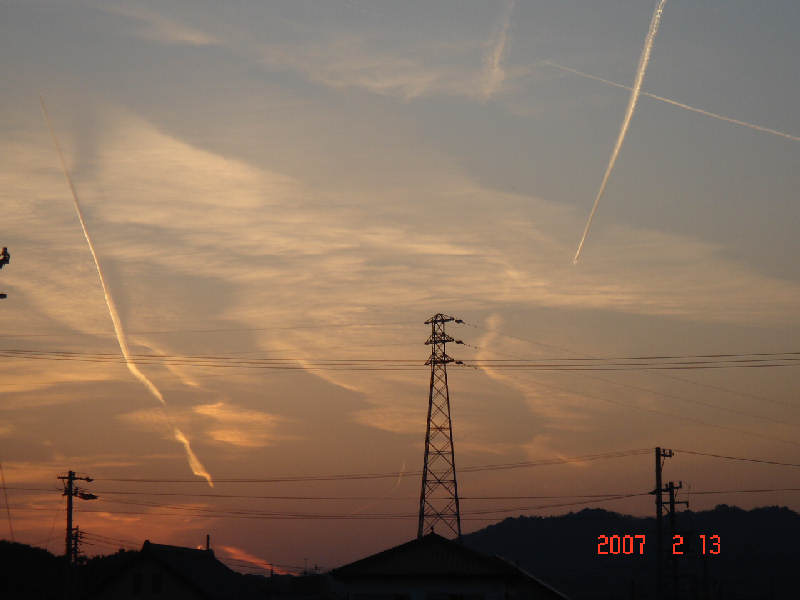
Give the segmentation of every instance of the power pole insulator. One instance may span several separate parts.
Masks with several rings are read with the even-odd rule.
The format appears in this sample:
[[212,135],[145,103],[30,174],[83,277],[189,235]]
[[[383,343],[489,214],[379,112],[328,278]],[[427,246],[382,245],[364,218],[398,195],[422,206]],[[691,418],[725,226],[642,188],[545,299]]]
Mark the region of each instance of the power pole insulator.
[[440,313],[431,317],[424,323],[431,325],[431,335],[425,343],[431,346],[431,355],[425,364],[431,366],[424,460],[422,475],[418,526],[418,538],[434,530],[439,524],[446,534],[453,534],[460,540],[461,530],[459,500],[457,483],[446,364],[456,361],[446,354],[446,344],[456,342],[445,330],[445,323],[462,321]]

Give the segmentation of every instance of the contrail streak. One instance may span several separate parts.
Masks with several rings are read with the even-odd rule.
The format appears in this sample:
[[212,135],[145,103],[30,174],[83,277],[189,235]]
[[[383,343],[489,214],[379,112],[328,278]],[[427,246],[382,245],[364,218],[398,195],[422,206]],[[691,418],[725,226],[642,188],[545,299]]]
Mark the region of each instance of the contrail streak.
[[393,493],[399,486],[401,482],[406,471],[406,462],[404,459],[401,469],[395,482],[389,493]]
[[[75,209],[86,241],[95,264],[113,326],[120,349],[129,370],[150,392],[161,404],[166,409],[166,402],[161,392],[149,378],[141,372],[130,354],[128,342],[112,296],[106,281],[91,237],[87,229],[85,221],[74,185],[66,165],[61,147],[56,136],[49,117],[43,97],[40,96],[41,109],[57,151],[62,169],[72,195]],[[205,478],[210,486],[213,487],[213,480],[192,450],[189,441],[183,433],[167,416],[167,420],[173,431],[173,438],[184,446],[190,468],[194,474]]]
[[486,75],[486,80],[484,86],[484,97],[487,99],[493,95],[505,78],[505,73],[502,65],[502,61],[508,41],[508,35],[511,24],[511,17],[515,7],[516,0],[511,0],[508,5],[503,20],[502,25],[494,43],[485,57]]
[[[783,137],[793,141],[800,141],[800,137],[788,133],[732,118],[695,107],[664,97],[643,91],[640,94],[696,113],[723,121],[755,130]],[[600,82],[623,89],[629,90],[633,89],[629,86],[574,69],[545,59],[542,63],[563,71]]]
[[639,61],[637,70],[628,105],[616,143],[613,150],[590,214],[573,260],[573,264],[577,263],[579,258],[594,216],[597,210],[599,202],[605,191],[611,173],[613,169],[628,130],[640,93],[655,38],[658,31],[663,10],[666,0],[660,0],[652,16],[649,29]]

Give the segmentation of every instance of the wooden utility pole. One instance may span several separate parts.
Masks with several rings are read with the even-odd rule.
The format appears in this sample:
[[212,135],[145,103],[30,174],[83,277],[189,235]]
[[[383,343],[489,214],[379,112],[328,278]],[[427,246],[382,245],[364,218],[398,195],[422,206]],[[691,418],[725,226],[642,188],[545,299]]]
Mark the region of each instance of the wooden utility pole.
[[90,477],[78,477],[75,472],[70,470],[66,476],[58,476],[58,479],[64,481],[64,490],[63,495],[67,497],[67,517],[65,547],[65,556],[68,563],[72,563],[70,558],[73,553],[73,497],[78,497],[85,500],[97,499],[96,495],[84,491],[74,485],[74,481],[83,481],[90,482],[94,480]]
[[56,477],[64,482],[64,488],[63,495],[67,497],[67,517],[65,547],[65,564],[66,570],[65,593],[66,598],[72,598],[73,584],[73,567],[77,562],[79,532],[77,528],[73,528],[73,498],[76,497],[86,500],[98,499],[96,495],[82,490],[73,484],[76,481],[81,481],[92,482],[92,477],[78,477],[74,471],[70,470],[66,476]]

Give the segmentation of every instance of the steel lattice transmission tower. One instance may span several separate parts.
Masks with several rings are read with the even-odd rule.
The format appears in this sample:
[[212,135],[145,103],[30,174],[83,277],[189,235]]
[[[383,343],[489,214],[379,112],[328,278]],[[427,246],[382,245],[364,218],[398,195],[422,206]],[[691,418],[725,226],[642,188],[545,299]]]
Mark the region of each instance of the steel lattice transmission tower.
[[439,313],[424,322],[431,325],[431,335],[425,343],[431,346],[431,355],[425,364],[431,366],[429,399],[418,525],[418,538],[440,526],[461,538],[461,529],[458,490],[457,486],[447,373],[447,363],[464,364],[446,355],[446,343],[464,344],[445,333],[445,322],[464,323],[459,319]]

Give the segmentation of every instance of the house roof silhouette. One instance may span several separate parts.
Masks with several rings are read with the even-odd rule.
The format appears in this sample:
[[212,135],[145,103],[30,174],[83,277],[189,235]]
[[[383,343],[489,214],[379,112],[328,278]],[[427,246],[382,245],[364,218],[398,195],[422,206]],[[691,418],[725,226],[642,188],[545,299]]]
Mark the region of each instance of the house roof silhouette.
[[500,557],[487,555],[467,547],[459,542],[445,538],[435,533],[431,533],[424,536],[332,570],[330,574],[333,578],[343,581],[365,580],[369,579],[442,578],[454,580],[477,579],[492,579],[510,582],[520,582],[540,589],[543,597],[562,599],[567,597],[515,565]]
[[192,590],[197,597],[210,600],[220,600],[237,597],[238,585],[237,574],[215,558],[213,551],[153,543],[146,539],[140,551],[127,558],[112,576],[107,579],[89,597],[102,597],[122,578],[145,562],[152,561]]
[[212,598],[225,597],[230,594],[236,574],[215,557],[213,550],[196,549],[169,545],[155,544],[146,539],[143,545],[141,552],[142,557],[150,557],[178,578],[183,580],[191,587]]

